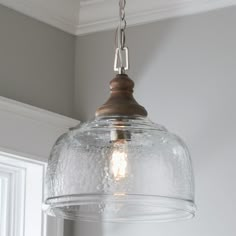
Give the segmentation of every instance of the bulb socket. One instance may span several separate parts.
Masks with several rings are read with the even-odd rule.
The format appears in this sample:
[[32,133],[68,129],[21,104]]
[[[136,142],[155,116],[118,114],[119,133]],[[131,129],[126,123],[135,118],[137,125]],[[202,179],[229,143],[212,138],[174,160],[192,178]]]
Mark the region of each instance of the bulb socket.
[[111,142],[118,142],[131,141],[131,133],[129,131],[125,130],[126,131],[122,130],[112,130],[111,133]]

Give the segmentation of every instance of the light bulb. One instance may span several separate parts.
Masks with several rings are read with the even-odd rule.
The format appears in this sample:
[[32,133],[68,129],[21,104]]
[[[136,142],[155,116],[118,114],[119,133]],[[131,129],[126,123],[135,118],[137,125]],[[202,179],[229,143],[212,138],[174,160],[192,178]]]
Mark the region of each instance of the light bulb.
[[126,141],[122,141],[116,141],[113,147],[114,149],[112,153],[110,165],[111,165],[111,171],[114,178],[114,179],[118,181],[125,178],[127,174],[127,146]]

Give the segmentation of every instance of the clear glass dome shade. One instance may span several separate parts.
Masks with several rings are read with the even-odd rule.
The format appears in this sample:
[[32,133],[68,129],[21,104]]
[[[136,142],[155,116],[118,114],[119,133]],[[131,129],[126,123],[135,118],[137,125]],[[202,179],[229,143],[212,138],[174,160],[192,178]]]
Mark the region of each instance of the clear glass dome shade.
[[69,219],[89,221],[122,222],[156,222],[190,218],[195,215],[193,170],[189,153],[184,143],[175,135],[167,131],[164,127],[154,124],[146,118],[138,117],[109,117],[96,118],[93,122],[85,123],[60,137],[54,146],[49,160],[46,181],[46,200],[47,212],[52,215]]

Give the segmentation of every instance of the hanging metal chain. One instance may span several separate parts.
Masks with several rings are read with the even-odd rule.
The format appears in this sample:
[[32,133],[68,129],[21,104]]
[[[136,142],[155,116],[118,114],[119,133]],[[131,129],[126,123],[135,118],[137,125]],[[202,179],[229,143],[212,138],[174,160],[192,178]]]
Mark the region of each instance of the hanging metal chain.
[[120,38],[119,42],[121,44],[117,46],[120,47],[123,49],[125,46],[125,32],[127,25],[127,23],[125,17],[126,15],[125,14],[126,0],[120,0],[119,3],[119,7],[120,7],[119,11],[120,17],[120,21],[119,28]]
[[115,39],[116,43],[115,61],[114,64],[114,71],[118,71],[120,75],[121,74],[125,74],[126,70],[130,69],[129,68],[129,53],[128,49],[125,44],[126,44],[126,37],[125,32],[127,25],[127,23],[125,17],[126,17],[125,10],[126,4],[126,0],[120,0],[119,3],[119,13],[120,19],[119,26],[117,27]]

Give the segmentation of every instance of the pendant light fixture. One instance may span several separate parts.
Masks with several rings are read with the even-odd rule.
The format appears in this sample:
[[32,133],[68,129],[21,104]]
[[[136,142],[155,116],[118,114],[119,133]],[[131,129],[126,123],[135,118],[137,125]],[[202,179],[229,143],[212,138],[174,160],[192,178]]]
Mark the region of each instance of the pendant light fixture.
[[52,150],[48,165],[46,180],[46,198],[45,203],[47,213],[59,217],[76,220],[110,222],[158,222],[192,218],[195,214],[194,193],[194,183],[191,159],[187,148],[180,138],[166,130],[163,126],[152,123],[147,117],[147,111],[135,101],[133,94],[134,82],[127,76],[126,72],[129,68],[129,60],[128,49],[125,45],[125,31],[126,27],[125,12],[126,0],[120,0],[119,4],[120,16],[120,21],[116,36],[118,46],[116,50],[114,68],[118,73],[110,83],[111,95],[107,102],[97,110],[95,120],[83,124],[69,131],[58,139]]

